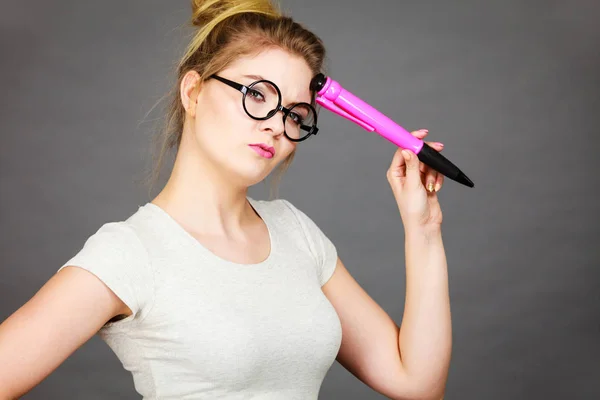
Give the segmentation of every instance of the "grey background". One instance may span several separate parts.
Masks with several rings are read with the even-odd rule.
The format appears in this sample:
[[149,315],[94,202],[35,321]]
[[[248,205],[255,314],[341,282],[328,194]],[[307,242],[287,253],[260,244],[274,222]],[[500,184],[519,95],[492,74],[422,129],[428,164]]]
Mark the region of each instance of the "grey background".
[[[410,130],[428,127],[430,139],[445,142],[445,153],[477,184],[472,190],[448,180],[440,194],[444,214],[443,233],[449,265],[454,346],[446,399],[600,399],[600,315],[599,276],[598,125],[600,121],[600,5],[595,1],[393,1],[349,2],[345,0],[283,0],[283,7],[322,38],[328,47],[328,72],[338,81]],[[66,259],[70,258],[104,222],[124,219],[151,198],[139,181],[149,164],[149,142],[162,107],[152,108],[173,82],[172,68],[188,39],[189,1],[4,1],[0,15],[0,321],[6,318],[33,295]],[[403,227],[385,173],[395,149],[391,143],[333,115],[322,113],[321,135],[303,143],[279,193],[307,212],[333,240],[349,270],[366,290],[399,323],[404,305]],[[91,339],[24,399],[137,399],[130,374],[123,370],[117,358],[98,337]],[[323,384],[319,398],[383,399],[335,362]],[[268,198],[268,185],[259,184],[250,190],[253,197]]]

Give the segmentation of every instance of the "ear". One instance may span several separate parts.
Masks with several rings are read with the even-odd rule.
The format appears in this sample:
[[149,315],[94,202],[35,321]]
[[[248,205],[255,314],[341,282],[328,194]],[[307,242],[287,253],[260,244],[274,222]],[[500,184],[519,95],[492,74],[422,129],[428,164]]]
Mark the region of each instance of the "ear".
[[187,113],[192,117],[196,117],[197,99],[201,84],[200,75],[195,70],[191,70],[186,73],[182,79],[180,87],[180,95],[183,106]]

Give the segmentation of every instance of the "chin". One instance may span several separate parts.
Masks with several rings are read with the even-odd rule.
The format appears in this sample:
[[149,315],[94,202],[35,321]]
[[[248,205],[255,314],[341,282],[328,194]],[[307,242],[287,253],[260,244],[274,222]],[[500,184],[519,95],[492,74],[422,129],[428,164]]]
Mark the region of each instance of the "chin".
[[238,159],[236,165],[231,166],[231,172],[235,175],[237,180],[247,187],[252,186],[264,180],[272,171],[276,166],[276,164],[259,163],[250,161],[251,162],[242,163],[240,159]]
[[252,186],[262,181],[267,178],[270,173],[271,173],[272,169],[268,169],[264,168],[259,170],[258,168],[254,169],[250,167],[248,170],[244,171],[242,179],[246,181],[248,186]]

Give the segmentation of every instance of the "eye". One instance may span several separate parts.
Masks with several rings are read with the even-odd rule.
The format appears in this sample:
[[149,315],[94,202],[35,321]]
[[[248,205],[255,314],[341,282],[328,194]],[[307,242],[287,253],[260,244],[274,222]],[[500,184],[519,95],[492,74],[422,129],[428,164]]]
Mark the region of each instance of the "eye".
[[303,123],[303,117],[300,115],[294,112],[290,112],[289,116],[295,124],[300,125]]
[[265,101],[264,95],[259,91],[255,89],[249,89],[247,96],[251,97],[253,100],[258,101]]

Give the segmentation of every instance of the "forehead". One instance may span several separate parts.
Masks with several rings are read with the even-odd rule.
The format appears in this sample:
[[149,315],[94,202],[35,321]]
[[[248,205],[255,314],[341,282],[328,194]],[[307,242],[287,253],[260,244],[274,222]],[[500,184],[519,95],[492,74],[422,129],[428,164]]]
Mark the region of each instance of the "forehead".
[[239,76],[246,75],[259,75],[266,79],[275,83],[280,89],[284,98],[293,101],[299,101],[310,102],[310,82],[312,78],[312,72],[304,59],[299,56],[293,55],[281,49],[273,48],[261,52],[255,55],[240,57],[225,70]]

